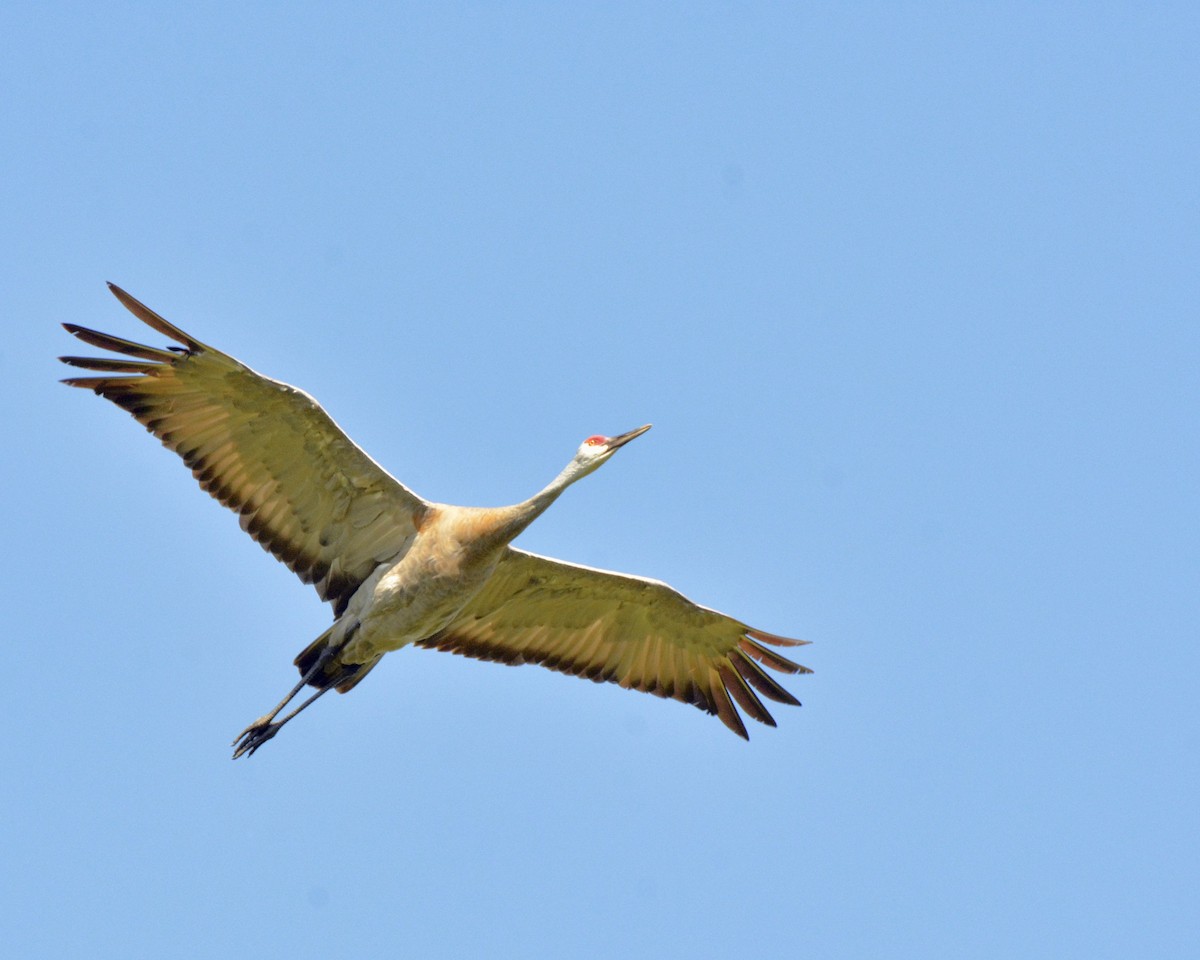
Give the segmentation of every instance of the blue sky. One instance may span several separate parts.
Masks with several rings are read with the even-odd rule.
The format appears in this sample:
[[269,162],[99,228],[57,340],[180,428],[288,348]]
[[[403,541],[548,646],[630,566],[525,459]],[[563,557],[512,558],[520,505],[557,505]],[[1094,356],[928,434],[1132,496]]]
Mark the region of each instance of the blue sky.
[[[110,957],[350,956],[1193,957],[1199,937],[1197,487],[1200,21],[1193,5],[321,4],[46,4],[6,5],[0,66],[6,406],[7,642],[0,923],[13,956]],[[467,505],[516,502],[551,479],[585,436],[655,422],[655,429],[561,499],[519,542],[550,556],[657,577],[763,629],[814,640],[800,658],[817,672],[788,682],[804,703],[743,743],[697,710],[528,668],[512,669],[414,649],[392,655],[352,695],[322,701],[249,762],[230,763],[227,742],[293,683],[292,656],[328,625],[328,609],[249,539],[125,413],[57,383],[65,320],[159,343],[106,293],[108,279],[200,337],[313,394],[370,453],[423,496]]]

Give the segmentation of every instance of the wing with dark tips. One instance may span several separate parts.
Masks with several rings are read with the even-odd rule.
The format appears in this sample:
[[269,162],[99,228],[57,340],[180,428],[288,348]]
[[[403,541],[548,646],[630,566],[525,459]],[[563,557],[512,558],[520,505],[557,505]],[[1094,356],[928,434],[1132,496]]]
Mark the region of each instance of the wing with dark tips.
[[571,564],[510,548],[489,582],[449,627],[417,645],[511,665],[534,663],[562,672],[686,702],[717,716],[740,737],[749,738],[734,702],[755,720],[772,726],[776,723],[756,693],[780,703],[799,706],[799,702],[758,665],[791,674],[812,672],[769,649],[805,643],[754,630],[723,614],[698,605],[661,582]]
[[426,503],[394,479],[347,437],[315,400],[301,390],[260,375],[233,358],[193,338],[110,283],[113,294],[138,318],[179,345],[162,350],[71,324],[63,326],[81,341],[120,355],[112,358],[62,357],[63,363],[102,374],[65,379],[68,385],[90,389],[127,410],[168,447],[180,455],[206,491],[241,515],[241,527],[341,612],[354,591],[379,563],[397,555],[413,537]]

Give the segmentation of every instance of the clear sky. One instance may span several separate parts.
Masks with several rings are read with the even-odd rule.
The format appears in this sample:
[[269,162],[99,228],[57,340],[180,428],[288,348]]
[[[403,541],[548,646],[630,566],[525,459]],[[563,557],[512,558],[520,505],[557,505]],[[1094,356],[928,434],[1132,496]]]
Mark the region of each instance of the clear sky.
[[[1200,17],[1194,4],[184,4],[60,3],[7,3],[0,15],[0,181],[5,447],[5,662],[0,929],[12,957],[394,957],[1194,958],[1200,949],[1198,383],[1200,364]],[[530,668],[511,669],[411,648],[390,656],[352,695],[323,700],[249,761],[230,762],[228,741],[293,683],[292,657],[329,623],[329,609],[241,532],[170,454],[113,405],[58,385],[66,320],[161,344],[107,293],[112,280],[196,335],[313,394],[374,457],[425,497],[481,506],[522,500],[554,476],[586,435],[656,427],[563,497],[519,542],[549,556],[657,577],[760,628],[815,641],[799,658],[817,671],[787,684],[804,702],[743,743],[699,710]]]

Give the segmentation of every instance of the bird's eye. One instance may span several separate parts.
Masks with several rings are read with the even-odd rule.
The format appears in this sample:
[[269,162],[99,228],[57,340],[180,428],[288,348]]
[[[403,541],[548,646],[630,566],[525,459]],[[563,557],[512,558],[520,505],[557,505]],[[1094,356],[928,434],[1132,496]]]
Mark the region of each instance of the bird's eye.
[[600,435],[596,435],[588,438],[583,442],[588,446],[598,446],[607,442],[608,438]]

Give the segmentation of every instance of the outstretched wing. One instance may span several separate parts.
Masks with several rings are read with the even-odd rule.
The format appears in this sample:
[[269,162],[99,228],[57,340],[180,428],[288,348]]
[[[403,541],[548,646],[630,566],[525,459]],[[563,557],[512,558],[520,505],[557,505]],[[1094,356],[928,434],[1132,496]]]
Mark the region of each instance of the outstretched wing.
[[111,292],[140,320],[181,345],[160,350],[67,323],[63,327],[84,342],[135,359],[61,357],[62,362],[104,374],[63,380],[68,385],[90,389],[124,408],[186,462],[204,490],[241,515],[242,528],[318,592],[340,614],[359,585],[380,562],[398,554],[411,539],[427,504],[388,474],[348,438],[316,402],[303,391],[258,374],[235,359],[191,337],[110,283]]
[[731,697],[753,718],[774,727],[775,722],[754,691],[780,703],[799,705],[798,701],[761,668],[760,664],[789,674],[812,672],[772,651],[767,645],[794,646],[807,643],[760,632],[718,612],[697,605],[664,583],[567,563],[510,548],[490,580],[451,625],[417,645],[513,665],[536,663],[554,670],[686,702],[717,716],[736,734],[749,738]]

